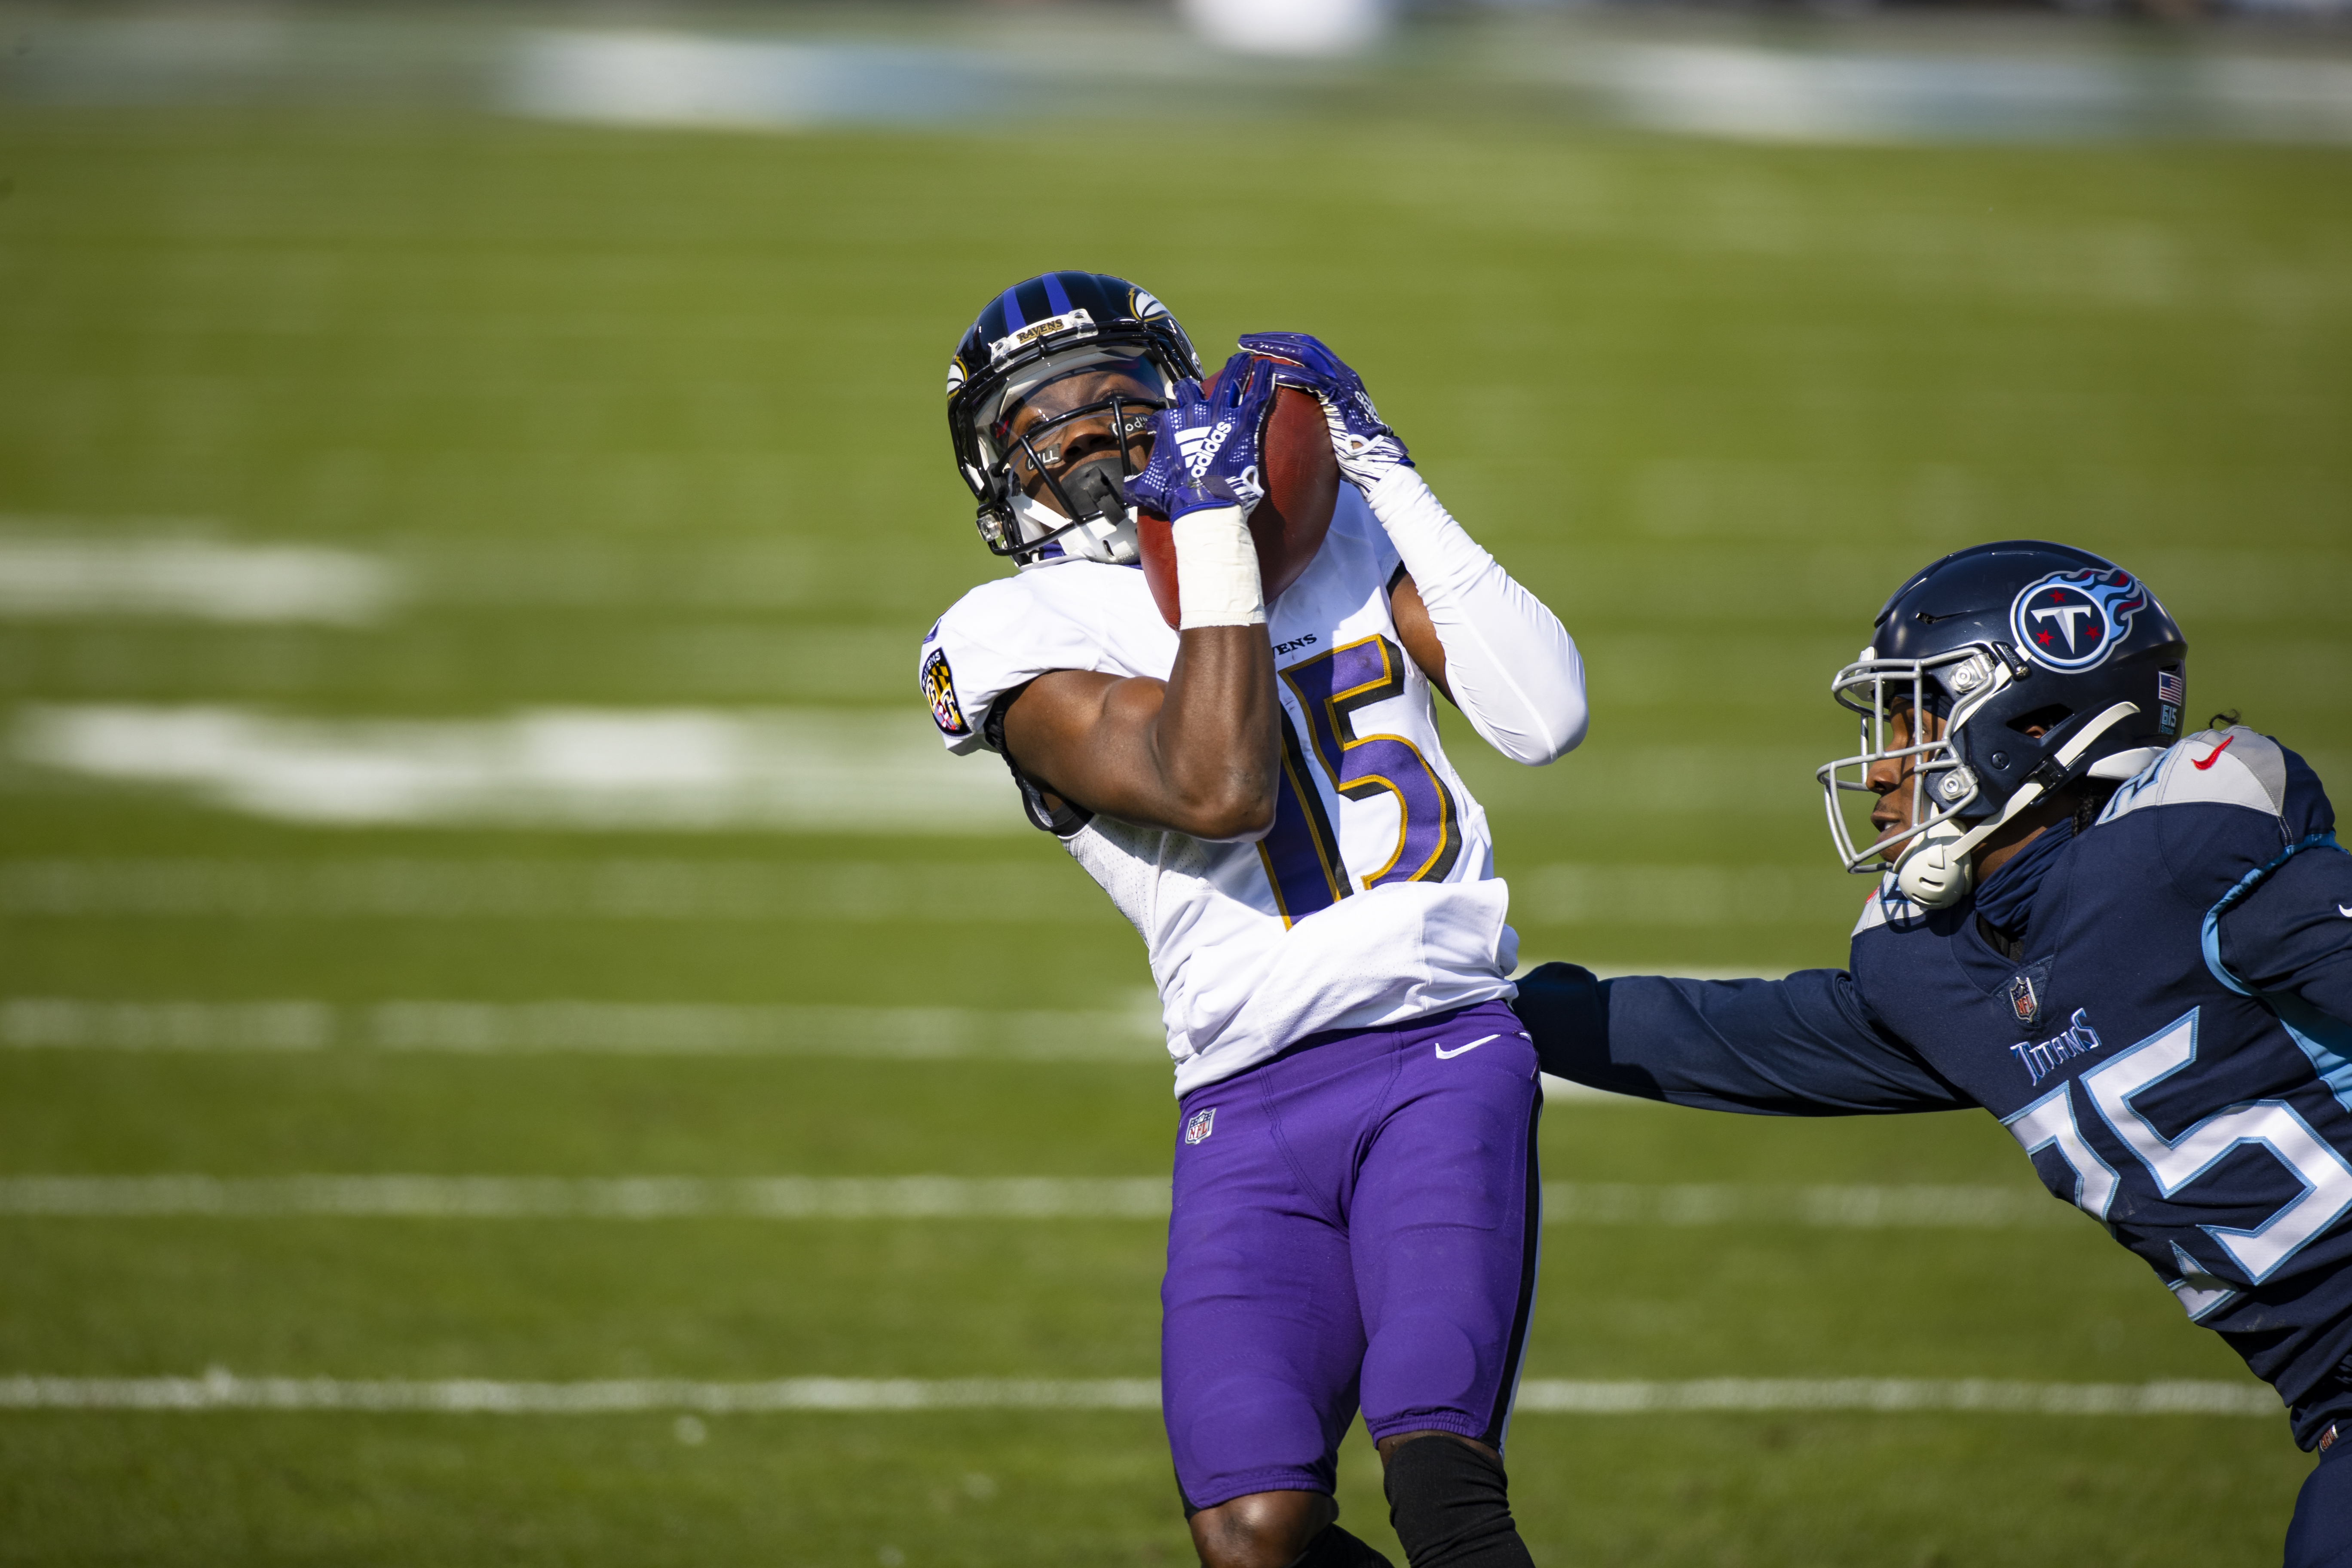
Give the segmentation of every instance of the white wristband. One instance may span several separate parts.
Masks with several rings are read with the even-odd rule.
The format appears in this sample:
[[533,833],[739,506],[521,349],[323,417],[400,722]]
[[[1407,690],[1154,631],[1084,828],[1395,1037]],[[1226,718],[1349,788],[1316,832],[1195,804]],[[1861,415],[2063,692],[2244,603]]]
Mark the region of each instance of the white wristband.
[[1254,540],[1240,508],[1223,507],[1193,511],[1175,520],[1171,526],[1176,558],[1181,630],[1208,626],[1264,625],[1266,619],[1259,563]]

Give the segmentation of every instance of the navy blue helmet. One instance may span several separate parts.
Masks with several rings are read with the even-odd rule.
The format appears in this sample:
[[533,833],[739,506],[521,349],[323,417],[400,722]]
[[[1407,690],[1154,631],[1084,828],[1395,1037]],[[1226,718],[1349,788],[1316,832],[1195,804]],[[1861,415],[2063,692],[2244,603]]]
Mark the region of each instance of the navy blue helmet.
[[[1966,887],[1965,856],[2000,823],[2085,777],[2128,779],[2180,735],[2186,699],[2187,643],[2176,623],[2139,580],[2107,560],[2068,545],[2021,540],[1977,546],[1941,558],[1904,583],[1878,612],[1870,646],[1832,680],[1835,700],[1860,716],[1862,752],[1820,769],[1834,839],[1848,869],[1864,871],[1880,858],[1896,863],[1906,895],[1929,906],[1955,901]],[[1858,847],[1839,802],[1840,792],[1866,793],[1874,763],[1909,761],[1914,806],[1908,826]],[[1895,746],[1889,724],[1900,713],[1908,734]]]
[[1202,374],[1199,359],[1180,324],[1154,297],[1124,279],[1083,271],[1056,271],[1015,283],[988,303],[961,337],[947,373],[948,416],[958,468],[979,504],[976,526],[990,550],[1024,563],[1066,552],[1122,564],[1139,558],[1122,487],[1150,458],[1152,415],[1171,404],[1175,383]]

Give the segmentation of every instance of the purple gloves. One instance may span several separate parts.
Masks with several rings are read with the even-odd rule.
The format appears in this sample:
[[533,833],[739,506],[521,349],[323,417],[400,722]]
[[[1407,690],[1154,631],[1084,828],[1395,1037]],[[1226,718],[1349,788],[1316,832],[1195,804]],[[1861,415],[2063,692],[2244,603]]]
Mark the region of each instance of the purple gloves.
[[1186,378],[1173,389],[1174,405],[1155,415],[1153,455],[1143,471],[1126,482],[1129,502],[1171,519],[1209,508],[1237,507],[1246,515],[1264,496],[1262,438],[1276,389],[1272,368],[1238,354],[1229,361],[1214,393],[1204,393],[1199,382]]
[[1294,332],[1263,332],[1242,335],[1239,346],[1247,353],[1282,362],[1274,371],[1276,382],[1312,391],[1322,404],[1338,463],[1344,477],[1363,490],[1399,468],[1412,467],[1405,446],[1381,418],[1359,375],[1315,337]]

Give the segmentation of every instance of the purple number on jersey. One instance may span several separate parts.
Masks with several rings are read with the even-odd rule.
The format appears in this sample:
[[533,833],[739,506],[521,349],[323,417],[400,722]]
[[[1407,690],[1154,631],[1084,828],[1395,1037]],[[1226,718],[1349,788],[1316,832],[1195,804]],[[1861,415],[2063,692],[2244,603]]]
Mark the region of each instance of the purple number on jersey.
[[[1377,634],[1280,671],[1306,715],[1313,754],[1342,799],[1364,801],[1384,792],[1394,797],[1400,811],[1397,844],[1385,863],[1361,879],[1366,888],[1387,882],[1444,879],[1463,848],[1458,806],[1442,778],[1411,741],[1391,734],[1357,735],[1352,716],[1360,708],[1401,695],[1405,689],[1404,653],[1390,639]],[[1354,889],[1294,728],[1284,715],[1285,754],[1276,823],[1259,847],[1286,926],[1331,904]]]

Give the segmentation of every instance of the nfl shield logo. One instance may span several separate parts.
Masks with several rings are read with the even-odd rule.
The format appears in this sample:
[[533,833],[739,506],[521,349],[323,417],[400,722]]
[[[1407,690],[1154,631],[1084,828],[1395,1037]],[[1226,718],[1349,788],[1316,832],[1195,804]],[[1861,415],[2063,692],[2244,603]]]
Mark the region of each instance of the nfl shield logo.
[[1212,1134],[1216,1108],[1211,1107],[1197,1111],[1189,1120],[1184,1130],[1184,1138],[1187,1145],[1195,1145],[1207,1140]]
[[2008,994],[2014,1014],[2021,1026],[2031,1028],[2037,1023],[2042,1010],[2042,1005],[2032,977],[2024,973],[2019,973],[2011,981]]

